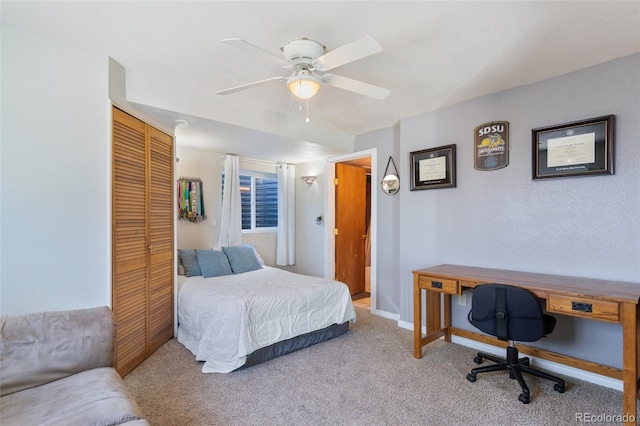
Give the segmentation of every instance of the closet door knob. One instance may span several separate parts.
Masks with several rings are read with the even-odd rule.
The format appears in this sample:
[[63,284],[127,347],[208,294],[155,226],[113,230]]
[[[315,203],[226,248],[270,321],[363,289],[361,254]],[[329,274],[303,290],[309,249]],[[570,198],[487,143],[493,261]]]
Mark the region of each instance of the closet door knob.
[[153,252],[151,251],[153,251],[153,246],[151,243],[148,247],[149,251]]

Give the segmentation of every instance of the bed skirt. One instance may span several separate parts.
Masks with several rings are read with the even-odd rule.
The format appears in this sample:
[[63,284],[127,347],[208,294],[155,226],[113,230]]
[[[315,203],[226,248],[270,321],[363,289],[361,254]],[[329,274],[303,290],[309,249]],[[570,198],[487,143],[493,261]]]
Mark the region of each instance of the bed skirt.
[[234,371],[241,370],[296,351],[339,336],[345,333],[349,330],[349,320],[341,324],[334,324],[322,329],[311,332],[282,341],[273,344],[255,351],[247,356],[246,363]]

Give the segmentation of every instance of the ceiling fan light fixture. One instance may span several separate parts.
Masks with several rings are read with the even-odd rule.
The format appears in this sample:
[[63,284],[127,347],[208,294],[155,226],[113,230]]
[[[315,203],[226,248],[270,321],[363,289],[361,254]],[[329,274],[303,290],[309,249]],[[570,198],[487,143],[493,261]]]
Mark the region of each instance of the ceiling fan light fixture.
[[321,80],[308,72],[309,71],[301,71],[298,75],[294,75],[287,80],[287,86],[293,95],[301,99],[308,99],[314,96],[321,88]]
[[251,53],[292,71],[290,77],[278,76],[234,87],[216,92],[221,95],[225,95],[277,81],[286,81],[289,91],[298,98],[302,100],[307,100],[311,98],[325,85],[349,91],[376,99],[382,100],[389,96],[390,90],[350,78],[324,73],[331,70],[382,51],[382,46],[371,37],[367,36],[341,46],[327,53],[325,46],[315,41],[304,38],[291,41],[281,48],[282,56],[278,56],[238,38],[231,38],[222,40],[231,46]]

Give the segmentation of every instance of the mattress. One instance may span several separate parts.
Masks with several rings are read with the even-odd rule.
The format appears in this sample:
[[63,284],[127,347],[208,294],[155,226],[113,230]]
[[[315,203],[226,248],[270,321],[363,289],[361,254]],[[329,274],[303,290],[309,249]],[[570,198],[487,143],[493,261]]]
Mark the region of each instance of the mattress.
[[355,321],[356,317],[348,287],[343,283],[323,278],[302,275],[266,266],[259,270],[213,278],[189,277],[183,282],[178,295],[178,341],[191,351],[198,361],[204,361],[202,371],[206,373],[215,372],[225,373],[235,370],[245,364],[248,356],[259,349],[338,324]]

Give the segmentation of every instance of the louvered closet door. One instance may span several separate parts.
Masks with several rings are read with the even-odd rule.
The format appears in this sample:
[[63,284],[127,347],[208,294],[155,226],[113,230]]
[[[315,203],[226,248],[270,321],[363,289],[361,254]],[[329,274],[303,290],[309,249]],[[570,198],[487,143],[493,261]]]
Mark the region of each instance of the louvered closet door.
[[121,375],[125,375],[147,357],[147,292],[148,270],[146,185],[147,181],[146,148],[146,124],[115,108],[113,112],[112,236],[113,276],[112,297],[113,309],[117,323],[116,350],[116,368]]
[[125,375],[173,336],[173,232],[174,211],[173,194],[173,170],[174,158],[172,137],[119,110],[113,108],[113,308],[117,323],[116,352],[116,368],[121,375]]
[[150,172],[149,189],[149,235],[150,261],[149,296],[149,351],[153,352],[173,336],[173,277],[174,229],[173,169],[174,159],[172,138],[154,128],[150,128],[150,147],[149,168]]

